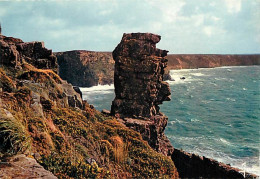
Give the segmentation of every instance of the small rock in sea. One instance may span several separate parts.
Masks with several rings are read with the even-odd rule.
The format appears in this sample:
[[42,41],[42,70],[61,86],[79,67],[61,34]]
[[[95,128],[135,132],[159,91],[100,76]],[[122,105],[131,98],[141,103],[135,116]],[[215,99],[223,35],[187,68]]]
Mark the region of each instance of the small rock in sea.
[[173,79],[169,80],[172,81],[176,81]]
[[183,80],[187,78],[184,77],[179,78]]

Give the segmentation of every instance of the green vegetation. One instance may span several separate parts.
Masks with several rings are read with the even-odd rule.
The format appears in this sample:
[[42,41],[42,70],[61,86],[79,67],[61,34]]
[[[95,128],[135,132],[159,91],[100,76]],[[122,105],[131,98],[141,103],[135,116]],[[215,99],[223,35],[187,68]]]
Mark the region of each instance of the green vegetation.
[[50,171],[60,178],[117,178],[122,177],[147,178],[174,178],[178,177],[177,171],[171,159],[154,151],[142,138],[140,134],[132,130],[125,127],[112,117],[105,116],[91,107],[87,102],[83,102],[83,109],[68,107],[68,99],[61,85],[62,81],[56,74],[49,70],[40,70],[28,64],[18,71],[1,68],[0,73],[1,82],[0,99],[0,159],[6,156],[14,155],[18,153],[22,153],[35,158],[44,168]]
[[12,116],[12,115],[8,113],[8,115],[4,115],[5,111],[3,111],[2,113],[1,111],[0,124],[0,153],[5,154],[12,155],[26,151],[30,147],[31,143],[28,133],[25,128],[23,124],[18,120],[10,116]]

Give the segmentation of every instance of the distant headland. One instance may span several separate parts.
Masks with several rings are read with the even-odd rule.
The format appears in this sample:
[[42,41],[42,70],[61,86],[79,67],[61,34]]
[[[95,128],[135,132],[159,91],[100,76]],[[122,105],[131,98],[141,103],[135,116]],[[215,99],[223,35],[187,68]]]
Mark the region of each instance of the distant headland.
[[[74,51],[59,52],[53,53],[57,56],[59,67],[59,74],[61,77],[74,85],[84,87],[89,87],[98,85],[113,84],[114,82],[114,61],[111,52],[98,52],[83,50],[72,50]],[[168,60],[167,65],[166,72],[164,76],[164,80],[170,80],[169,70],[178,69],[188,69],[207,68],[211,68],[225,66],[239,66],[260,65],[260,54],[231,55],[211,54],[168,54],[167,57]]]

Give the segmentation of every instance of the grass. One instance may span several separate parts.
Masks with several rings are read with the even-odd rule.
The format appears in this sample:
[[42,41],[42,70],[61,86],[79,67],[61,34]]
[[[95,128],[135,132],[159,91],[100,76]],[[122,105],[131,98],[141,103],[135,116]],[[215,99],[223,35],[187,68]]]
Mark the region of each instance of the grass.
[[13,155],[19,153],[23,153],[28,149],[29,149],[31,145],[31,141],[27,131],[23,124],[18,120],[13,117],[9,117],[2,112],[2,117],[0,117],[0,149],[1,153],[9,155]]
[[[121,177],[138,178],[175,178],[179,175],[171,159],[156,152],[144,141],[139,133],[125,127],[112,117],[108,117],[93,108],[85,101],[83,110],[67,107],[61,103],[67,96],[59,96],[61,98],[51,97],[50,94],[54,96],[63,91],[59,84],[61,79],[56,74],[49,70],[40,70],[28,64],[24,64],[23,69],[15,73],[17,74],[11,74],[12,70],[6,72],[3,68],[1,73],[4,78],[13,83],[25,80],[30,81],[21,85],[10,85],[14,88],[11,92],[5,91],[0,93],[0,98],[2,102],[0,105],[0,153],[11,155],[18,153],[30,153],[27,155],[39,154],[40,157],[36,157],[37,161],[45,168],[53,173],[59,178],[117,178]],[[33,98],[33,94],[39,94],[40,98],[39,102],[42,107],[43,116],[39,117],[31,106],[34,102]],[[2,115],[8,111],[13,115]],[[97,162],[89,163],[89,159],[93,159]]]
[[12,92],[16,87],[16,86],[11,78],[7,76],[4,70],[2,69],[4,68],[0,68],[0,88],[4,89],[3,90],[3,91]]

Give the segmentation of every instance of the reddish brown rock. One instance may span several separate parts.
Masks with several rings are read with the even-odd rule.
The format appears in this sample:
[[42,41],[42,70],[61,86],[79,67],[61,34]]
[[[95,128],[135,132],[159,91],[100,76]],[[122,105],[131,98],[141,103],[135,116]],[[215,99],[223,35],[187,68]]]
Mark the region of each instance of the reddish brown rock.
[[52,53],[52,50],[50,50],[44,47],[44,43],[42,42],[32,42],[24,43],[22,40],[11,37],[7,37],[2,35],[0,35],[0,48],[1,52],[0,57],[0,64],[2,65],[6,65],[12,67],[20,68],[22,64],[27,63],[31,64],[37,68],[44,69],[52,69],[56,74],[58,70],[58,66],[56,58]]
[[18,155],[8,158],[4,161],[1,161],[0,159],[0,178],[21,178],[19,179],[26,178],[32,178],[51,179],[57,179],[57,177],[55,176],[50,172],[44,169],[41,165],[37,163],[35,159],[27,157],[26,156],[22,154],[23,155]]
[[[6,67],[4,69],[9,69],[16,72],[15,78],[12,80],[7,76],[1,68],[0,69],[0,89],[3,91],[12,92],[15,88],[24,87],[29,87],[34,86],[35,89],[40,89],[33,96],[41,95],[46,96],[39,101],[32,101],[32,107],[40,117],[42,114],[42,110],[49,110],[58,103],[54,102],[57,101],[64,107],[68,106],[83,108],[81,95],[79,89],[76,91],[74,90],[72,85],[63,80],[57,75],[58,67],[57,58],[53,55],[52,50],[45,48],[43,42],[24,42],[21,40],[16,38],[0,35],[0,67]],[[43,88],[49,89],[44,91]]]
[[206,68],[210,68],[224,66],[237,66],[260,65],[260,55],[253,55],[255,54],[249,55],[222,55],[212,54],[208,55],[198,54],[171,54],[167,56],[168,60],[168,70],[175,69],[187,69]]
[[103,85],[108,84],[113,84],[114,68],[114,62],[111,52],[97,52],[82,50],[74,50],[76,51],[58,52],[54,54],[57,56],[59,67],[59,74],[62,79],[66,80],[76,86],[84,87],[88,87],[95,86],[99,84]]
[[155,115],[157,116],[153,116],[149,119],[145,120],[140,119],[128,118],[118,119],[119,121],[129,128],[139,132],[142,136],[143,139],[147,141],[150,146],[155,150],[167,156],[171,155],[173,151],[173,148],[168,138],[165,136],[164,131],[167,124],[168,119],[167,116],[163,115]]
[[236,179],[243,178],[257,178],[258,176],[246,172],[237,168],[231,167],[231,166],[203,156],[203,157],[180,150],[176,149],[175,148],[173,153],[171,157],[174,162],[177,169],[181,178],[238,178]]
[[167,64],[167,59],[164,57],[168,54],[166,50],[161,50],[156,48],[156,44],[160,41],[161,36],[148,33],[133,33],[131,34],[124,34],[121,41],[113,52],[113,57],[115,61],[114,83],[115,87],[115,94],[116,96],[112,104],[111,113],[116,116],[121,117],[132,117],[136,118],[141,117],[150,117],[159,114],[159,104],[166,100],[170,100],[170,91],[168,83],[163,82],[164,69]]

